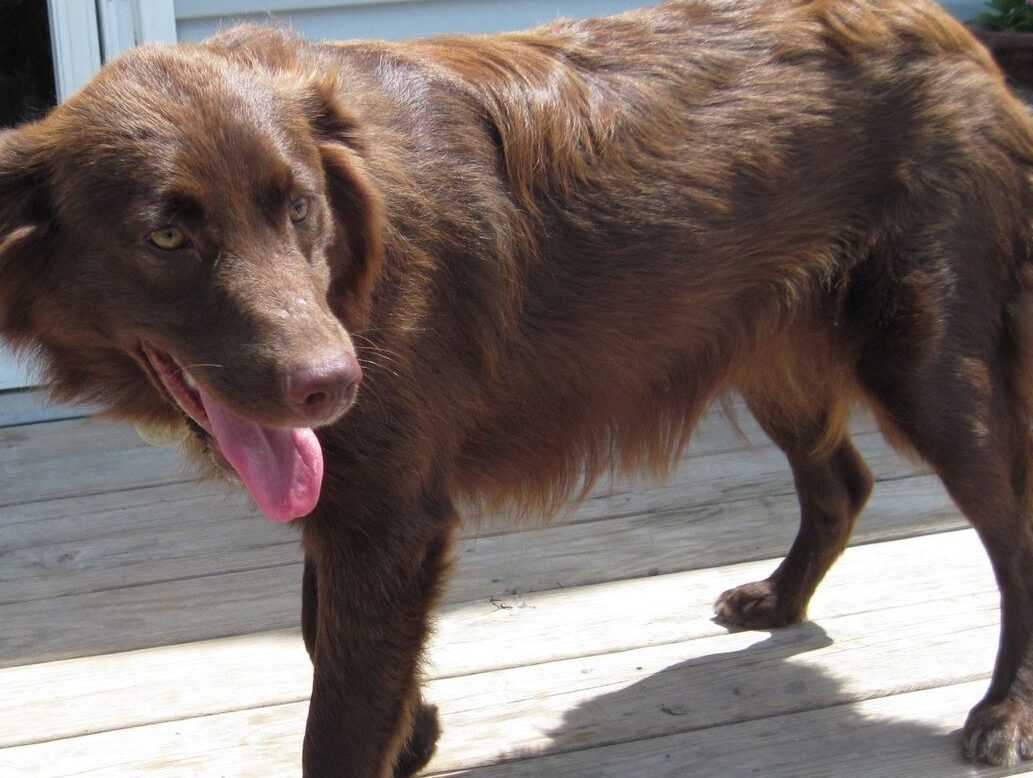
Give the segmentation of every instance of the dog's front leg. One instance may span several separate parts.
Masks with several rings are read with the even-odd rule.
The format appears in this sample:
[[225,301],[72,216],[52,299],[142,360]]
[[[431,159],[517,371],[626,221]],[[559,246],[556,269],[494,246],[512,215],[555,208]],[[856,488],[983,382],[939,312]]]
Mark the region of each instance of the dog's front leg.
[[306,778],[408,778],[424,766],[433,753],[438,734],[436,710],[420,701],[418,663],[428,631],[428,616],[447,565],[447,551],[454,521],[451,512],[409,511],[361,519],[353,517],[310,517],[304,533],[309,579],[305,586],[307,629],[312,634],[311,649],[314,666],[314,681],[304,745],[303,765]]

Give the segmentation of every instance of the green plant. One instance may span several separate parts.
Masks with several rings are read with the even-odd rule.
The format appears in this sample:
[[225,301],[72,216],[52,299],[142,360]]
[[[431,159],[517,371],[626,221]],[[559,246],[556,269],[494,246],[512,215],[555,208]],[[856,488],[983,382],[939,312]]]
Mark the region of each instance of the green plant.
[[984,4],[993,12],[985,12],[976,17],[977,21],[986,29],[998,31],[1004,31],[1033,32],[1033,0],[990,0]]

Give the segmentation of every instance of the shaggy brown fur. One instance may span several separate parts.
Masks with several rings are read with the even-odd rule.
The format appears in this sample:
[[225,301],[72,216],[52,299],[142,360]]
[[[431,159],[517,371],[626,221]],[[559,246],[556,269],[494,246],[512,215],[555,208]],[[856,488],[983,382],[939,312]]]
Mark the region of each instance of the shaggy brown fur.
[[[600,20],[552,24],[524,34],[388,43],[311,44],[280,30],[239,27],[204,44],[143,47],[108,65],[90,85],[42,121],[0,136],[0,327],[9,341],[39,354],[58,398],[105,403],[113,417],[181,425],[184,413],[168,399],[160,354],[190,368],[201,387],[243,417],[271,425],[318,424],[327,465],[322,499],[301,525],[306,555],[303,626],[316,671],[303,760],[307,774],[375,778],[412,775],[430,758],[437,735],[436,715],[419,701],[418,664],[461,500],[520,503],[530,511],[554,508],[610,466],[664,469],[683,449],[696,419],[711,399],[736,388],[791,462],[801,500],[801,530],[783,565],[768,579],[724,593],[717,606],[721,619],[762,629],[800,620],[817,584],[844,547],[873,481],[846,433],[847,408],[856,400],[873,408],[891,440],[932,464],[987,546],[1002,590],[1003,638],[990,690],[969,716],[963,739],[969,757],[1002,763],[1033,755],[1033,533],[1030,480],[1033,391],[1033,124],[980,45],[928,0],[688,0]],[[170,225],[190,241],[172,251],[153,246],[154,232]],[[343,419],[358,380],[357,358],[366,374],[358,402]],[[308,216],[286,213],[302,197]]]

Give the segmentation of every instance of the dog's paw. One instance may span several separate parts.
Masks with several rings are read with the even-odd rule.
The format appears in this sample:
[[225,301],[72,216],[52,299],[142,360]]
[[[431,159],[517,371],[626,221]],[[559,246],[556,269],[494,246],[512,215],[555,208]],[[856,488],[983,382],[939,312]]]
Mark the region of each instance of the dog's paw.
[[995,703],[977,705],[968,716],[963,733],[964,754],[969,760],[986,762],[995,765],[1013,765],[1022,760],[1033,758],[1033,714],[1029,705],[1011,700]]
[[415,713],[412,732],[406,744],[400,753],[394,771],[394,778],[411,778],[429,762],[436,749],[436,745],[441,733],[439,724],[437,707],[421,703]]
[[746,584],[724,592],[718,599],[714,606],[715,619],[721,623],[753,629],[769,629],[783,626],[800,620],[803,614],[798,607],[787,608],[779,599],[774,583],[768,580]]

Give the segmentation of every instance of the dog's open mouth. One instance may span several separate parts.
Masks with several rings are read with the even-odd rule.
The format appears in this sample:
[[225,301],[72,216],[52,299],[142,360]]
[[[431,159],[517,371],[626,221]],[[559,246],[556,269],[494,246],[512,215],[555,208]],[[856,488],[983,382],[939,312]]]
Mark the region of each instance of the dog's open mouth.
[[240,477],[261,511],[273,521],[289,521],[306,515],[314,509],[319,499],[323,473],[323,459],[321,446],[313,430],[308,428],[279,428],[263,426],[236,413],[215,397],[168,353],[144,343],[142,351],[158,379],[181,410],[211,438],[224,458]]

